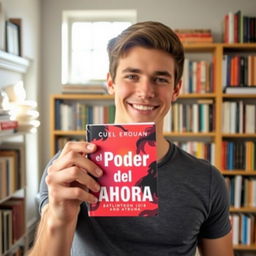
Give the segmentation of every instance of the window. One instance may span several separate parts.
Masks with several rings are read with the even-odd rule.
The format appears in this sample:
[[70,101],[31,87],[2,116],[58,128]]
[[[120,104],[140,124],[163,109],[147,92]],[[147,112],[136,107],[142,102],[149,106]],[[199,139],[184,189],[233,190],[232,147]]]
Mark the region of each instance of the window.
[[119,10],[111,10],[105,11],[67,11],[63,12],[62,35],[62,84],[89,84],[102,82],[106,79],[106,75],[108,71],[108,58],[106,50],[108,41],[136,21],[136,11],[132,10],[127,10],[123,11]]

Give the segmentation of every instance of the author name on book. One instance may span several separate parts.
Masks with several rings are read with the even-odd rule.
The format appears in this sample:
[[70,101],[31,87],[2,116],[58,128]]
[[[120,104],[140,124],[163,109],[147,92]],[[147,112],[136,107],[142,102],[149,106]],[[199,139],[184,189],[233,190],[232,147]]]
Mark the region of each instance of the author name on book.
[[113,131],[109,132],[107,131],[103,131],[105,132],[99,132],[98,135],[100,138],[118,137],[135,137],[133,136],[145,137],[149,135],[149,133],[145,131],[121,131],[117,132],[117,133]]

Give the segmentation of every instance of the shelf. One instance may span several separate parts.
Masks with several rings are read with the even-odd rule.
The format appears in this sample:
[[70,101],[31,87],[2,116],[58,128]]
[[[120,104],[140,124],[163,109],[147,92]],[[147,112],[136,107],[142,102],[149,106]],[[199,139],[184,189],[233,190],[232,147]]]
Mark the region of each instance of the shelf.
[[165,137],[166,136],[175,137],[214,137],[215,135],[215,133],[214,132],[202,133],[204,132],[199,133],[187,132],[164,132]]
[[85,136],[85,131],[67,131],[55,130],[54,133],[54,135],[61,136]]
[[11,254],[17,247],[22,246],[23,246],[23,245],[25,238],[25,233],[19,240],[15,241],[15,243],[11,245],[11,248],[4,253],[0,255],[2,256],[7,256],[11,255]]
[[232,49],[236,49],[241,50],[245,49],[245,50],[249,49],[253,50],[256,49],[256,43],[229,43],[231,44],[226,43],[222,43],[220,44],[223,48]]
[[237,99],[246,98],[256,98],[256,94],[227,94],[223,93],[222,96],[222,98],[239,98]]
[[235,208],[231,207],[230,210],[231,213],[256,213],[256,208],[248,207]]
[[216,94],[214,93],[204,93],[206,94],[200,93],[192,93],[190,94],[181,94],[178,98],[178,99],[191,98],[198,98],[202,99],[207,98],[215,98],[216,96]]
[[236,245],[232,247],[236,250],[243,250],[246,251],[244,250],[252,251],[256,250],[256,244],[252,244],[254,245]]
[[19,136],[23,136],[27,134],[24,132],[17,132],[6,134],[2,133],[2,135],[0,130],[0,142],[2,139],[6,139],[8,137]]
[[66,99],[73,100],[71,99],[78,100],[114,100],[114,97],[112,95],[102,94],[61,94],[57,95],[54,95],[54,98],[61,99]]
[[29,66],[29,60],[12,54],[5,52],[0,50],[0,70],[1,68],[3,69],[20,73],[26,73],[27,70]]
[[211,52],[211,51],[213,52],[216,48],[217,44],[213,43],[196,43],[192,42],[194,43],[183,43],[184,48],[185,52],[199,52],[197,51],[204,52]]
[[256,134],[255,133],[247,134],[249,133],[245,134],[239,133],[240,134],[235,133],[233,134],[222,134],[222,137],[229,138],[256,138]]
[[240,170],[224,170],[220,172],[224,175],[231,175],[229,176],[235,175],[250,176],[256,176],[256,171],[252,171]]
[[25,190],[24,186],[23,188],[21,188],[18,190],[9,195],[4,198],[1,198],[0,200],[0,204],[1,204],[6,201],[12,198],[18,196],[16,195]]

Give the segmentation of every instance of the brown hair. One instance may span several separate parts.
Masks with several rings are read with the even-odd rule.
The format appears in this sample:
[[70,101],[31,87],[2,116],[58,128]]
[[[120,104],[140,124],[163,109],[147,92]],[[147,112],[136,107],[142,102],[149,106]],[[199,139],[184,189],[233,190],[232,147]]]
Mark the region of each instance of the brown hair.
[[132,47],[138,46],[142,46],[142,47],[162,50],[170,54],[174,58],[175,64],[175,87],[181,78],[183,72],[184,56],[184,50],[182,44],[177,36],[172,29],[165,25],[159,22],[148,21],[146,22],[142,22],[132,25],[125,30],[119,35],[109,41],[107,51],[108,49],[109,61],[109,71],[113,80],[115,80],[116,72],[118,64],[119,59],[125,55]]

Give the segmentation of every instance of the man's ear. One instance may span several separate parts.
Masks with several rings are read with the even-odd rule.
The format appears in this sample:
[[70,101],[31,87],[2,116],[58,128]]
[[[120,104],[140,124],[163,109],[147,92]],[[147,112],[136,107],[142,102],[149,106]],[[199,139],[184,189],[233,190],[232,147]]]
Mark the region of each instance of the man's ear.
[[175,102],[180,94],[182,84],[182,80],[180,80],[176,85],[173,92],[172,98],[172,102]]
[[114,94],[114,82],[110,73],[108,71],[107,78],[107,89],[109,94],[112,95]]

